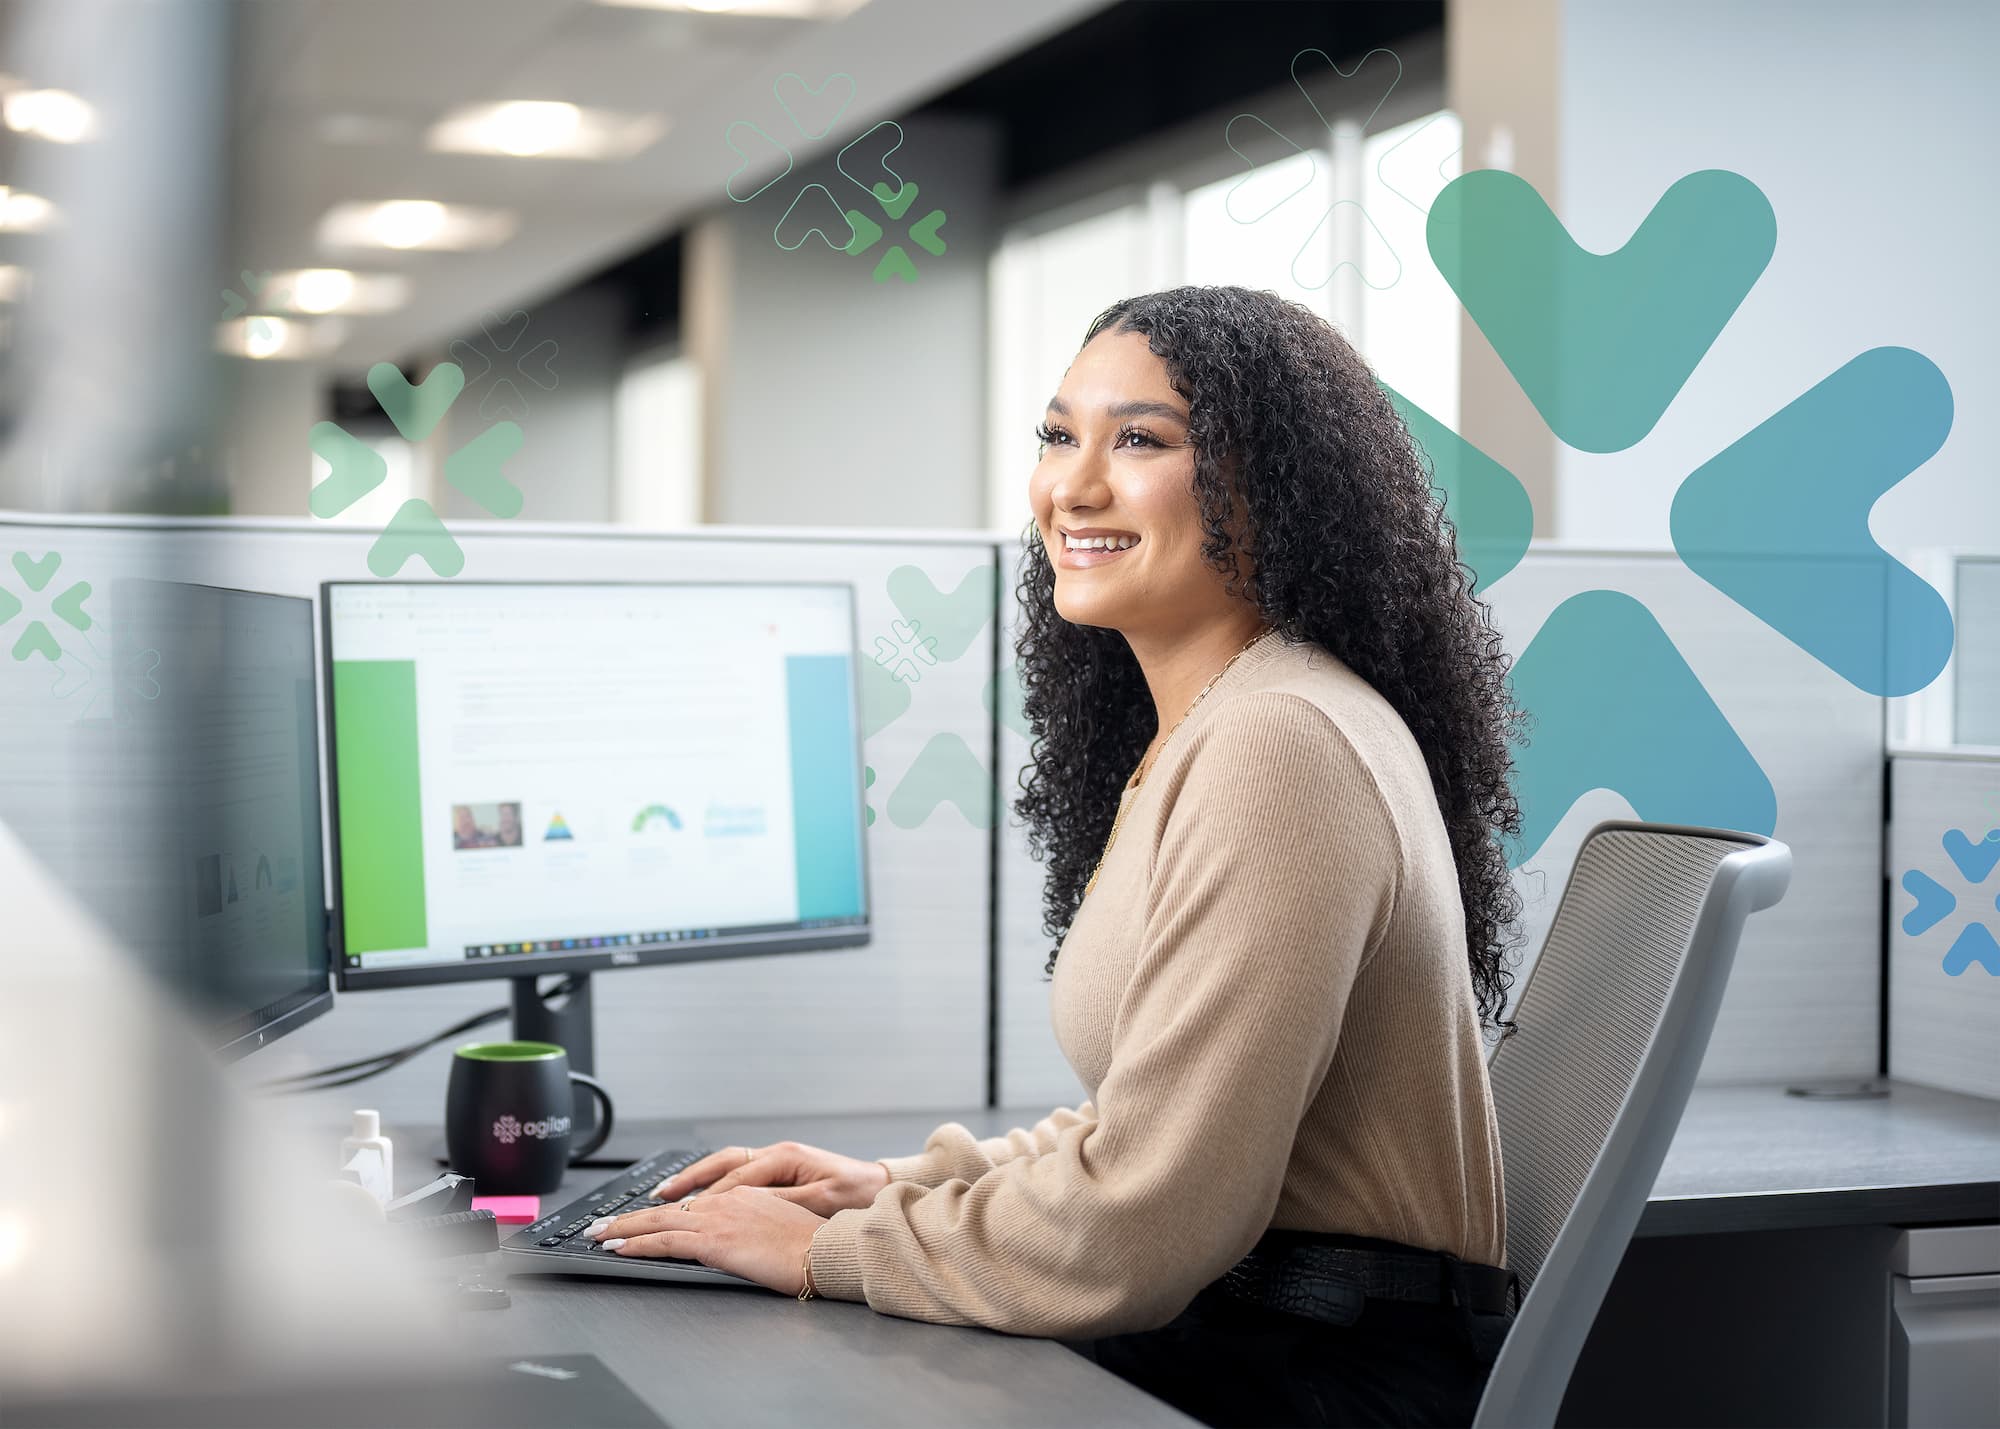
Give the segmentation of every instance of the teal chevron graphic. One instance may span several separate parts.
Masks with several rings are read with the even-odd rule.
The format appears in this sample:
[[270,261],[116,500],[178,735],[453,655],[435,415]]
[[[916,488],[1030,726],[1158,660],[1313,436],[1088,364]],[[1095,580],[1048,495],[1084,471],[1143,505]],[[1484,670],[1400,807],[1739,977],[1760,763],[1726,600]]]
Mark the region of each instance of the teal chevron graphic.
[[1689,475],[1674,498],[1671,524],[1675,549],[1689,568],[1850,682],[1875,695],[1900,696],[1925,687],[1952,657],[1953,621],[1943,597],[1873,541],[1868,516],[1879,497],[1928,460],[1940,448],[1954,420],[1951,390],[1930,360],[1904,348],[1877,348],[1856,357]]
[[[504,462],[522,448],[524,437],[517,422],[499,420],[446,457],[443,470],[446,482],[496,518],[512,518],[523,508],[523,494],[503,473]],[[411,557],[421,558],[439,577],[457,576],[465,565],[464,552],[428,500],[413,497],[400,506],[368,551],[368,569],[380,579],[395,575]],[[337,516],[384,483],[387,469],[384,459],[334,422],[315,423],[307,435],[310,450],[329,464],[329,472],[312,487],[308,500],[309,511],[323,520]],[[465,387],[464,373],[455,363],[438,363],[421,383],[413,385],[393,363],[381,362],[370,368],[367,379],[371,393],[405,439],[415,443],[430,437]]]
[[891,822],[904,829],[919,828],[942,803],[952,803],[974,827],[992,827],[995,789],[992,774],[958,734],[946,732],[933,736],[888,799],[887,813]]
[[[945,241],[940,235],[947,216],[942,209],[933,209],[906,228],[911,242],[934,257],[941,256],[948,250]],[[915,261],[901,244],[893,244],[879,260],[872,274],[873,281],[880,283],[895,277],[907,282],[915,282],[919,276]],[[870,191],[890,219],[900,221],[918,195],[918,185],[906,181],[898,191],[878,181]],[[845,251],[851,256],[858,256],[868,251],[884,237],[884,229],[859,210],[851,209],[844,213],[855,234]]]
[[[1581,249],[1533,188],[1506,172],[1474,171],[1447,184],[1428,213],[1427,240],[1433,260],[1557,437],[1586,451],[1622,451],[1649,433],[1767,266],[1776,240],[1770,203],[1748,178],[1721,170],[1689,174],[1668,188],[1624,247],[1602,256]],[[1690,569],[1846,680],[1873,694],[1908,693],[1934,680],[1952,649],[1952,620],[1937,593],[1873,542],[1866,523],[1874,502],[1939,448],[1952,422],[1951,390],[1933,364],[1912,351],[1881,349],[1862,354],[1686,478],[1672,508],[1675,547]],[[1596,786],[1619,792],[1643,816],[1770,833],[1776,818],[1773,787],[1659,625],[1629,598],[1589,591],[1558,610],[1515,667],[1515,692],[1540,723],[1519,763],[1525,825],[1519,862],[1532,855],[1579,795]],[[1521,558],[1533,516],[1514,476],[1393,391],[1389,395],[1425,453],[1482,594]]]
[[1903,875],[1902,886],[1916,899],[1916,903],[1902,920],[1903,931],[1913,936],[1921,936],[1957,909],[1957,898],[1951,891],[1920,870],[1910,870]]
[[940,592],[920,566],[904,565],[891,572],[887,584],[888,594],[906,620],[921,625],[924,636],[934,642],[934,653],[939,660],[949,662],[960,658],[992,615],[994,594],[992,565],[978,565],[967,572],[949,594]]
[[[1004,726],[1025,739],[1032,738],[1032,729],[1025,714],[1017,664],[1010,660],[987,682],[982,691],[982,703],[989,715],[995,717]],[[997,688],[998,706],[996,710],[996,684]]]
[[1943,970],[1950,976],[1960,976],[1976,963],[1989,975],[2000,975],[2000,943],[1986,926],[1980,923],[1970,923],[1962,931],[1947,951],[1942,963]]
[[[1921,938],[1958,910],[1958,895],[1927,873],[1915,869],[1904,872],[1900,886],[1916,900],[1900,921],[1904,933]],[[1981,886],[2000,864],[2000,829],[1991,830],[1978,841],[1959,829],[1946,830],[1940,841],[1942,850],[1968,886]],[[1970,919],[1958,932],[1942,956],[1941,967],[1948,976],[1959,977],[1977,963],[1988,975],[2000,976],[2000,943],[1981,919]],[[1994,900],[1996,911],[2000,911],[2000,894]]]
[[1765,195],[1744,176],[1718,169],[1689,174],[1669,188],[1622,248],[1598,255],[1580,247],[1529,182],[1501,170],[1475,170],[1448,184],[1432,207],[1427,229],[1430,251],[1440,271],[1552,431],[1570,446],[1597,453],[1628,449],[1649,433],[1767,266],[1775,246],[1776,218]]
[[1533,504],[1521,482],[1511,472],[1402,395],[1384,385],[1384,389],[1417,444],[1431,460],[1433,484],[1443,497],[1446,515],[1453,521],[1461,560],[1474,571],[1476,588],[1483,590],[1515,567],[1529,547],[1533,528]]
[[[46,615],[79,633],[90,631],[93,621],[84,604],[93,590],[88,582],[76,581],[52,595],[48,593],[62,565],[62,556],[53,550],[33,559],[24,551],[15,551],[11,558],[11,567],[20,580],[23,595],[17,595],[0,584],[0,628],[30,608],[24,596],[39,596]],[[37,653],[52,664],[62,661],[63,647],[45,620],[30,616],[11,646],[11,656],[18,663]]]
[[1644,820],[1717,826],[1769,835],[1776,826],[1776,793],[1759,765],[1644,604],[1621,593],[1593,589],[1569,598],[1551,614],[1522,655],[1512,674],[1516,697],[1534,721],[1526,747],[1517,751],[1517,791],[1524,823],[1514,867],[1532,858],[1579,796],[1599,787],[1620,793]]
[[908,684],[900,680],[877,660],[862,660],[859,664],[863,735],[864,740],[872,737],[904,714],[910,707],[912,698]]

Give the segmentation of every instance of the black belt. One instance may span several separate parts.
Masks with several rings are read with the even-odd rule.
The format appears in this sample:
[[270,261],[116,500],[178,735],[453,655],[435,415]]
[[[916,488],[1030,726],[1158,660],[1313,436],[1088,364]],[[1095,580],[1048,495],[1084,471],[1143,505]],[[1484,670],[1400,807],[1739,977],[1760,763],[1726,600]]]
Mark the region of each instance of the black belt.
[[1476,1313],[1512,1314],[1518,1304],[1518,1279],[1511,1271],[1387,1241],[1364,1237],[1271,1231],[1209,1289],[1225,1298],[1339,1325],[1353,1324],[1368,1299],[1462,1306]]

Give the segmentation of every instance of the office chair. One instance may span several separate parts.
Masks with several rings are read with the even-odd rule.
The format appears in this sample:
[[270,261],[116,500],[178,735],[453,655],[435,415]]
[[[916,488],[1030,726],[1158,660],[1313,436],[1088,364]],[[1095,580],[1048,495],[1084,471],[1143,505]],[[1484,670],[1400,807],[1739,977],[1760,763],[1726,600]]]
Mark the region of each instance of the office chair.
[[1552,1426],[1582,1345],[1639,1220],[1703,1059],[1745,921],[1750,913],[1777,904],[1789,883],[1792,854],[1786,845],[1751,833],[1612,820],[1587,834],[1542,949],[1516,1004],[1517,1032],[1500,1043],[1488,1064],[1502,1146],[1509,1267],[1519,1275],[1524,1298],[1491,1373],[1473,1428]]

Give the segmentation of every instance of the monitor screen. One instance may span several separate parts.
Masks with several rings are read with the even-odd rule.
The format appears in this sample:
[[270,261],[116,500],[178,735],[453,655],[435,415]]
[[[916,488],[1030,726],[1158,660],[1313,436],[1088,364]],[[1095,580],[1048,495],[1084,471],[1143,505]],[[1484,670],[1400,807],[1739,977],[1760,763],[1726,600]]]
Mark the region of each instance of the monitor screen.
[[337,979],[354,988],[856,945],[868,940],[868,917],[852,588],[843,584],[511,584],[458,582],[328,584],[324,589],[335,851]]
[[98,906],[125,941],[191,1008],[216,1050],[240,1056],[330,1007],[311,600],[152,580],[119,580],[110,587],[119,615],[110,635],[111,668],[120,671],[110,718],[85,725],[99,769],[122,771],[134,795],[106,819],[92,838],[103,877],[119,891]]

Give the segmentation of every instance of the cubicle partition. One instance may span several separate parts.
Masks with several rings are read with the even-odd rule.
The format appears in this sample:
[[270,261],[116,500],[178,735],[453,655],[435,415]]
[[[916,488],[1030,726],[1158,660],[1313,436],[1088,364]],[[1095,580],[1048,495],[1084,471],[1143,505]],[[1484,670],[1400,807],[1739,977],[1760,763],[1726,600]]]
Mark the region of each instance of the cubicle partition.
[[[1518,656],[1560,603],[1581,591],[1610,590],[1632,595],[1651,611],[1770,780],[1777,797],[1776,836],[1794,848],[1794,876],[1785,900],[1748,923],[1701,1075],[1709,1083],[1868,1077],[1877,1071],[1881,999],[1883,701],[1853,687],[1690,573],[1670,554],[1535,550],[1492,588],[1490,599],[1509,650]],[[1054,1042],[1047,1013],[1049,940],[1040,933],[1039,885],[1020,830],[1010,828],[1001,843],[998,967],[1001,1105],[1072,1104],[1081,1091]],[[1648,816],[1606,788],[1584,793],[1515,876],[1525,911],[1515,991],[1525,982],[1585,832],[1601,819]],[[1025,758],[1025,744],[1002,732],[1003,768]],[[1010,572],[1018,562],[1018,546],[1003,545],[1003,564]],[[1665,762],[1676,750],[1645,751]]]
[[[862,661],[873,940],[866,948],[615,971],[595,978],[598,1065],[627,1115],[668,1116],[980,1105],[988,1098],[992,725],[984,703],[992,670],[993,542],[973,536],[859,532],[646,534],[605,528],[530,528],[517,523],[453,523],[466,557],[463,578],[507,580],[832,580],[854,585]],[[64,658],[0,659],[0,714],[7,730],[0,765],[0,817],[37,851],[64,837],[61,803],[84,773],[72,760],[80,726],[110,714],[106,682],[140,674],[88,666],[110,648],[120,578],[140,575],[315,597],[322,579],[371,579],[365,559],[374,533],[278,521],[57,520],[0,516],[0,556],[62,557],[50,594],[85,580],[92,631],[56,624]],[[502,981],[341,995],[334,1012],[243,1065],[250,1077],[340,1062],[421,1038],[507,997]],[[350,1091],[394,1122],[435,1123],[441,1110],[446,1064],[433,1054]],[[413,579],[430,573],[415,559],[400,574]]]
[[[1081,1093],[1050,1030],[1039,873],[1010,807],[1028,749],[1009,670],[1019,543],[978,534],[722,529],[673,534],[508,523],[458,524],[467,579],[718,580],[801,579],[852,581],[858,597],[874,942],[865,949],[618,971],[597,979],[598,1064],[630,1116],[694,1117],[1073,1103]],[[1776,836],[1793,845],[1796,871],[1787,900],[1749,925],[1702,1076],[1710,1082],[1867,1076],[1877,1069],[1881,1005],[1883,702],[1846,684],[1665,556],[1536,550],[1494,590],[1496,614],[1516,654],[1566,596],[1587,588],[1626,591],[1651,609],[1777,791]],[[53,812],[79,776],[77,726],[106,714],[94,701],[127,672],[90,666],[107,651],[119,578],[136,574],[312,596],[323,579],[366,579],[371,532],[299,522],[0,517],[0,557],[62,555],[59,583],[88,581],[92,632],[59,629],[62,659],[0,659],[0,818],[40,851],[65,836]],[[246,1065],[246,1075],[323,1066],[415,1040],[506,998],[498,982],[343,995],[331,1014]],[[1583,833],[1598,819],[1635,813],[1622,796],[1600,788],[1581,797],[1517,874],[1528,909],[1519,974],[1524,981]],[[367,1097],[390,1120],[436,1121],[445,1066],[433,1055],[367,1083]]]
[[1889,1020],[1887,1046],[1890,1074],[1900,1080],[1988,1098],[2000,1098],[2000,895],[2000,746],[1983,750],[1897,752],[1890,760],[1891,809],[1887,869],[1896,893],[1888,934]]

